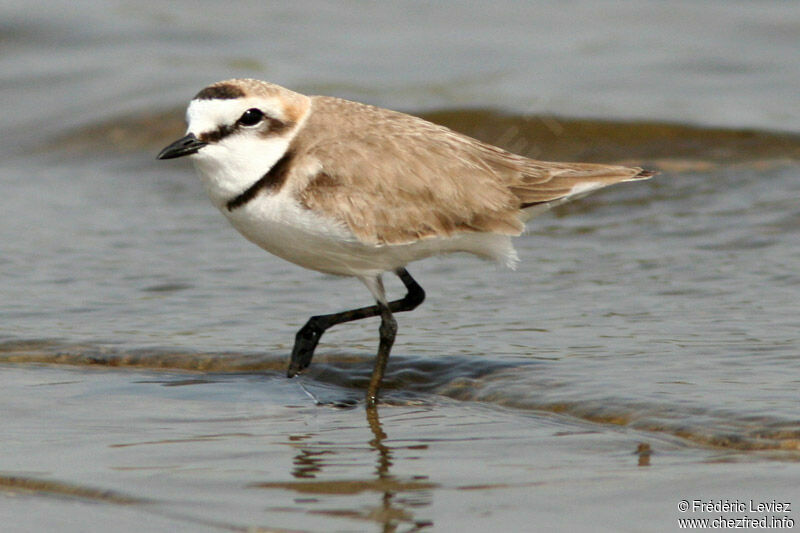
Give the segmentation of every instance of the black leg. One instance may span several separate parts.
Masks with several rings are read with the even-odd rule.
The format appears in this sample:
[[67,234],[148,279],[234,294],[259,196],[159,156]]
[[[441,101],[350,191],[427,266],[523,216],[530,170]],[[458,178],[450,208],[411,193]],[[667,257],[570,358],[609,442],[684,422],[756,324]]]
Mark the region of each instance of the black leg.
[[[421,286],[412,278],[405,268],[400,268],[395,272],[404,284],[408,292],[402,299],[389,302],[388,307],[381,305],[376,305],[325,315],[312,316],[296,335],[290,363],[287,373],[288,377],[292,377],[309,366],[316,347],[323,333],[329,328],[335,325],[365,318],[381,315],[382,319],[382,329],[385,319],[382,307],[388,311],[390,317],[393,312],[401,312],[413,310],[424,301],[425,293]],[[386,353],[387,359],[389,350],[387,348]],[[383,334],[381,334],[382,343],[383,345]]]
[[367,391],[366,401],[368,407],[374,407],[377,403],[378,393],[381,383],[388,361],[390,352],[394,342],[397,330],[397,323],[388,307],[378,303],[381,310],[381,324],[379,329],[380,339],[379,347],[374,368]]

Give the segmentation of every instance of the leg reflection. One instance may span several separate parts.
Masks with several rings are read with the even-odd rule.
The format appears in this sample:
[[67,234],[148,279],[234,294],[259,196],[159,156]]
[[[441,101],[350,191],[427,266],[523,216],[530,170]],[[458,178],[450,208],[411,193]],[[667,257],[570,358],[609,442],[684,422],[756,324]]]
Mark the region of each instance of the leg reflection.
[[375,485],[376,489],[382,492],[381,505],[374,508],[370,514],[372,519],[382,524],[382,531],[387,533],[396,531],[400,524],[412,524],[416,527],[411,531],[418,531],[433,525],[432,522],[415,520],[408,501],[395,501],[398,493],[407,492],[414,492],[418,490],[432,488],[430,484],[418,482],[403,482],[398,480],[389,472],[392,465],[392,449],[384,443],[387,436],[380,421],[377,405],[368,403],[366,409],[367,422],[374,437],[368,443],[378,454],[376,466],[377,481]]
[[[357,424],[348,416],[342,417],[332,431],[323,431],[324,439],[319,439],[319,433],[291,435],[288,443],[295,451],[291,472],[291,480],[262,481],[249,486],[255,488],[293,493],[291,504],[281,503],[274,508],[284,513],[290,508],[311,515],[327,515],[333,520],[347,520],[372,522],[385,532],[426,530],[433,525],[432,521],[416,518],[415,514],[430,506],[432,497],[431,491],[437,487],[423,475],[411,475],[407,472],[391,472],[400,465],[407,465],[407,461],[397,462],[409,450],[410,457],[416,456],[425,446],[389,446],[387,434],[383,428],[376,404],[366,407],[367,424],[370,430],[368,440],[364,439],[363,423]],[[330,529],[354,529],[353,523],[343,524]],[[360,414],[356,409],[337,412]],[[279,500],[281,495],[277,494],[270,501]],[[368,470],[370,463],[375,464],[374,470]],[[354,440],[367,444],[354,445]]]
[[374,438],[369,441],[369,445],[378,452],[378,460],[376,468],[376,472],[380,480],[384,480],[390,477],[389,473],[389,469],[392,464],[391,457],[391,450],[383,442],[387,436],[382,427],[379,417],[377,405],[367,405],[366,410],[367,422],[373,434]]

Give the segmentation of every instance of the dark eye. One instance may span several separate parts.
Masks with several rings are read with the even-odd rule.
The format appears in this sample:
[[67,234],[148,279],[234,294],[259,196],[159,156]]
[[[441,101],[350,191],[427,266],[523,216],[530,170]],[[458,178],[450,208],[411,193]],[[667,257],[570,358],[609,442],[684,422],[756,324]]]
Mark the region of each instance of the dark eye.
[[237,122],[245,126],[252,126],[258,124],[264,117],[264,113],[260,110],[256,108],[251,108],[244,112]]

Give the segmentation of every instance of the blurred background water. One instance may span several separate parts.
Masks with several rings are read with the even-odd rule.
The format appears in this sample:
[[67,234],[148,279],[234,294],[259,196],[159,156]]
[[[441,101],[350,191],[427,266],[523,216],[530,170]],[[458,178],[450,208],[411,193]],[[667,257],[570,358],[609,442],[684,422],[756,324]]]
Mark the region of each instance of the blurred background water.
[[[543,523],[625,530],[599,494],[620,494],[668,522],[629,512],[630,530],[662,530],[675,522],[677,500],[714,478],[701,497],[791,497],[800,443],[798,336],[800,149],[800,8],[795,2],[700,2],[403,2],[4,2],[0,7],[0,187],[0,355],[6,435],[0,466],[0,509],[20,531],[47,527],[65,512],[63,497],[107,503],[110,509],[66,505],[73,529],[112,524],[134,530],[146,515],[154,528],[233,529],[258,526],[305,530],[338,528],[463,529],[498,520],[525,525],[534,511]],[[400,330],[389,370],[382,437],[361,411],[316,407],[306,393],[325,401],[360,399],[377,341],[377,323],[351,324],[327,332],[308,375],[300,381],[282,378],[294,333],[310,315],[364,305],[370,298],[357,282],[309,272],[267,255],[237,235],[210,205],[189,164],[155,162],[157,150],[182,133],[182,112],[189,98],[209,82],[232,77],[257,77],[307,93],[335,95],[411,112],[535,158],[636,163],[662,172],[650,182],[619,185],[533,220],[528,234],[515,241],[522,263],[514,272],[460,255],[410,265],[429,297],[419,310],[398,316]],[[644,480],[634,476],[643,455],[632,453],[642,441],[653,447],[652,465],[664,468]],[[564,492],[581,495],[581,513],[552,508]],[[180,450],[199,442],[210,447],[182,457]],[[281,501],[265,509],[253,492]],[[563,435],[579,435],[576,447],[564,446]],[[400,295],[403,287],[390,280],[389,292]],[[386,457],[398,471],[387,479]],[[634,478],[646,489],[628,493]],[[150,456],[132,453],[144,442]],[[379,513],[369,501],[380,494]]]

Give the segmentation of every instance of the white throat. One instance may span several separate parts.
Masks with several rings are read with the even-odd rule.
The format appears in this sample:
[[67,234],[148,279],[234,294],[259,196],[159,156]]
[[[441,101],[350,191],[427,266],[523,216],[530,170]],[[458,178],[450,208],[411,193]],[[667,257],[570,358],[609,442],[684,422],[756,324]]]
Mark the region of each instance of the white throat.
[[[280,136],[263,137],[252,131],[238,131],[206,146],[190,157],[202,179],[208,195],[215,206],[222,210],[229,201],[242,193],[267,173],[286,152],[295,133],[299,128],[299,124],[290,133]],[[240,115],[243,105],[242,100],[193,100],[187,111],[188,133],[193,133],[198,136],[203,133],[216,130],[218,124],[232,123],[231,117]],[[264,101],[258,102],[263,107]]]
[[237,135],[233,135],[216,144],[207,146],[191,157],[213,204],[222,210],[227,202],[241,194],[267,173],[286,152],[291,138],[284,137],[269,139],[244,139]]

